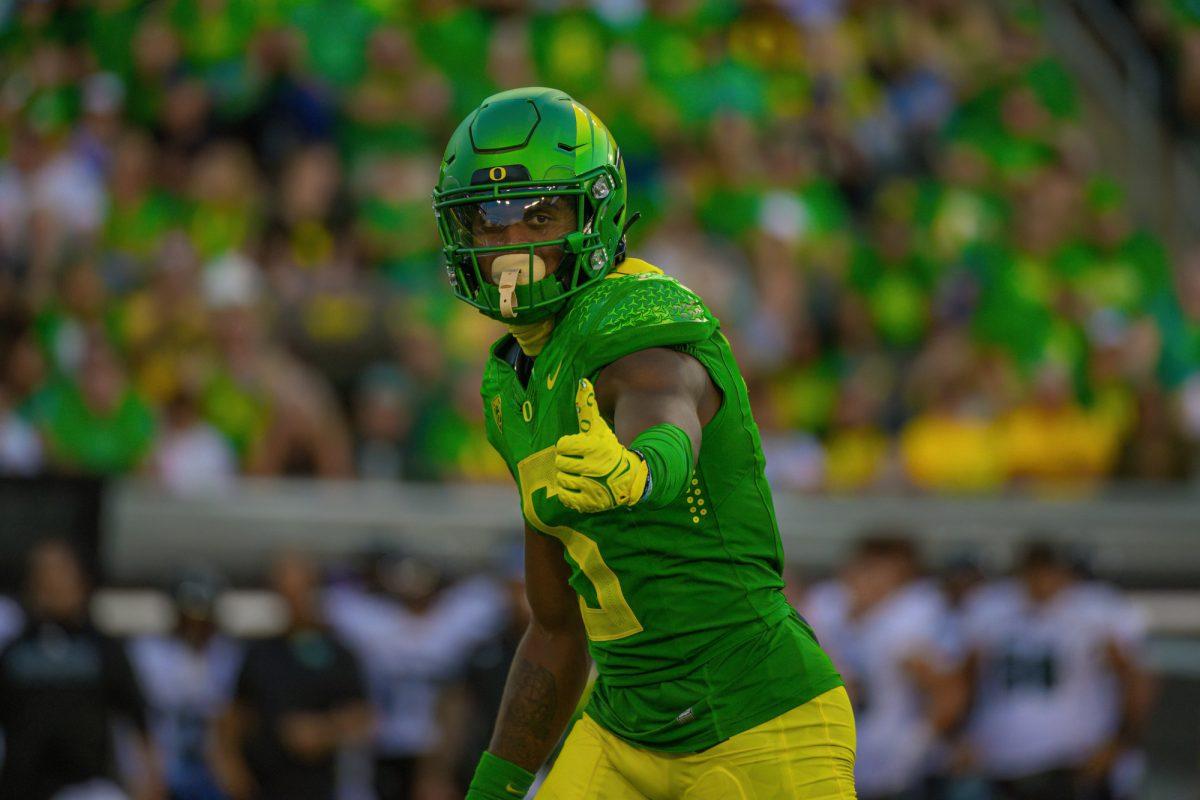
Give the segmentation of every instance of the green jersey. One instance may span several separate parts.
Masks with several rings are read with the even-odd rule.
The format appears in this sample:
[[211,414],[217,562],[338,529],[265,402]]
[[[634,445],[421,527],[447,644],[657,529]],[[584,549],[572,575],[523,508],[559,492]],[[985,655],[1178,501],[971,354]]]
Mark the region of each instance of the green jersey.
[[[805,623],[782,595],[782,549],[757,428],[750,411],[746,387],[719,324],[699,298],[676,281],[654,270],[635,274],[616,273],[579,293],[559,315],[553,333],[522,382],[517,372],[514,340],[508,335],[494,343],[481,383],[489,440],[505,460],[519,487],[523,515],[531,528],[562,541],[598,675],[586,712],[607,729],[636,745],[668,752],[697,752],[766,721],[842,683]],[[703,430],[702,446],[686,494],[664,509],[620,508],[597,514],[579,514],[557,501],[553,450],[559,436],[578,432],[574,399],[578,382],[631,352],[665,346],[687,353],[704,365],[723,398],[719,410]]]

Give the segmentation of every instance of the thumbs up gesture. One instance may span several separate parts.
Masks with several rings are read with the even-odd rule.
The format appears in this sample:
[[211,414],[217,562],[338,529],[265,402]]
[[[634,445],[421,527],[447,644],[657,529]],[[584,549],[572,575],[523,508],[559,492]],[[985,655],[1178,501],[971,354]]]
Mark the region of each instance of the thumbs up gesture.
[[581,379],[575,401],[579,433],[561,437],[556,444],[556,477],[558,497],[564,505],[582,513],[597,513],[621,506],[632,506],[640,500],[646,487],[648,470],[642,457],[624,447],[598,412],[593,384],[586,379]]

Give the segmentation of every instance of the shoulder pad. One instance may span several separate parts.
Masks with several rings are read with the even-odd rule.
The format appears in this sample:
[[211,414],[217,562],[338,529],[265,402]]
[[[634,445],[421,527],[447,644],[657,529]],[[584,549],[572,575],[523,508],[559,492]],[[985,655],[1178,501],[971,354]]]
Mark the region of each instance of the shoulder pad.
[[578,357],[589,371],[601,367],[635,351],[655,347],[692,344],[707,339],[718,329],[719,323],[697,295],[669,276],[653,273],[610,276],[576,299],[563,322],[577,328],[581,340]]

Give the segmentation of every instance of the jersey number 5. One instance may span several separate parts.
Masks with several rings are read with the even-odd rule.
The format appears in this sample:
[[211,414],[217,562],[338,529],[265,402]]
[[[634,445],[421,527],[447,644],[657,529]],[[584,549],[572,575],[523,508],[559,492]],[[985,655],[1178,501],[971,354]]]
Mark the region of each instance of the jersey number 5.
[[624,596],[618,578],[604,561],[596,542],[580,532],[565,526],[549,525],[538,517],[533,499],[536,492],[544,489],[548,498],[554,497],[558,489],[554,479],[555,449],[551,446],[527,457],[519,463],[517,469],[521,487],[523,511],[526,518],[536,529],[561,541],[567,552],[594,587],[599,608],[589,607],[582,596],[578,597],[582,617],[588,637],[594,641],[610,641],[633,635],[644,630]]

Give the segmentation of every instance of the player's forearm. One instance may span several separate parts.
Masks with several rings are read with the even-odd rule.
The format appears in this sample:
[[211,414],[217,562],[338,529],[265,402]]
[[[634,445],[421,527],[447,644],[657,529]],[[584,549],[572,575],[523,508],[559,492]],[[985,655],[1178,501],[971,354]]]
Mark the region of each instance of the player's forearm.
[[1120,647],[1115,643],[1109,643],[1108,648],[1110,661],[1117,676],[1121,691],[1121,718],[1116,740],[1121,746],[1132,746],[1140,742],[1153,700],[1154,688],[1150,676]]
[[136,748],[138,752],[142,768],[141,773],[134,780],[131,795],[139,800],[160,800],[165,797],[166,791],[162,771],[162,763],[160,754],[152,739],[144,732],[139,732],[136,738]]
[[957,729],[965,715],[969,701],[969,692],[966,677],[960,670],[943,668],[923,658],[911,658],[905,664],[909,674],[924,695],[927,721],[934,732],[940,736],[948,735]]
[[330,729],[333,733],[334,739],[331,749],[336,750],[343,747],[359,745],[369,739],[375,728],[375,717],[370,707],[364,702],[354,702],[330,713]]
[[457,765],[457,760],[466,748],[469,732],[469,721],[471,717],[471,699],[469,689],[465,683],[457,683],[446,687],[439,697],[436,712],[438,739],[425,756],[419,769],[422,773],[452,776]]
[[518,648],[509,673],[495,729],[488,749],[493,754],[532,772],[540,768],[559,739],[575,709],[586,680],[588,665],[585,639],[579,631],[551,631],[534,624],[529,627]]
[[252,797],[255,782],[243,757],[241,750],[245,726],[244,713],[235,707],[226,710],[216,720],[210,733],[208,744],[208,759],[215,778],[226,794],[235,800]]

